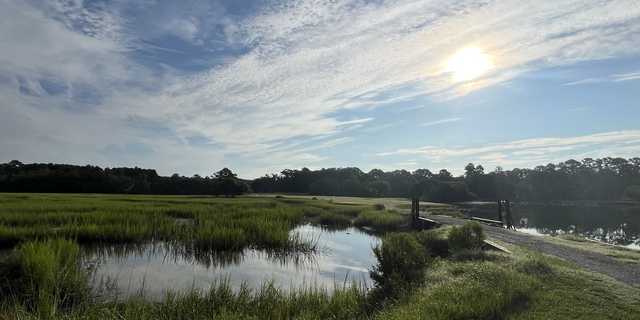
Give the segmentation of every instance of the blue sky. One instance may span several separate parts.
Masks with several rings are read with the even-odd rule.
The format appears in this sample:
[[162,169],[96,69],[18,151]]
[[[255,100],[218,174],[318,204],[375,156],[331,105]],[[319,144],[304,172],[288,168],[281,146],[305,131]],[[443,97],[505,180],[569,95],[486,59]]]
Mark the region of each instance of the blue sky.
[[[448,169],[459,174],[467,162],[481,163],[488,169],[527,167],[575,158],[611,156],[640,157],[640,4],[637,0],[587,1],[432,0],[322,0],[104,1],[72,0],[48,1],[0,0],[0,161],[50,162],[157,168],[161,174],[208,175],[225,165],[247,178],[304,166],[311,168],[357,166],[363,169]],[[462,67],[451,67],[461,53],[476,52],[463,58]]]

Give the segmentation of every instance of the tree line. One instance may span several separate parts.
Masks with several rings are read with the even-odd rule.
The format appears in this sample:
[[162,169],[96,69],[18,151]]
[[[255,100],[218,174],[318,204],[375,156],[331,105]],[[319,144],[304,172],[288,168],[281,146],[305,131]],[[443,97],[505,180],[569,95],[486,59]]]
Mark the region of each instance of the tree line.
[[385,197],[406,197],[410,194],[412,186],[419,184],[427,186],[422,191],[422,199],[437,202],[457,202],[461,201],[509,199],[519,201],[599,200],[597,201],[640,200],[640,158],[625,159],[608,157],[600,159],[587,158],[580,161],[573,160],[531,168],[517,168],[509,171],[498,167],[493,171],[486,173],[483,166],[470,163],[466,166],[463,175],[455,176],[445,169],[433,172],[428,169],[419,169],[414,171],[398,170],[385,172],[376,168],[366,173],[357,168],[334,168],[315,170],[304,168],[300,170],[285,170],[278,174],[267,175],[252,181],[251,186],[254,192],[269,192],[304,193],[322,195]]
[[15,160],[0,165],[0,192],[85,193],[159,194],[190,195],[238,195],[249,191],[249,186],[247,182],[240,179],[229,169],[225,168],[207,177],[196,175],[192,177],[186,177],[175,174],[169,177],[159,176],[155,170],[138,168],[102,168],[95,166],[81,166],[61,164],[45,164],[39,163],[25,164]]
[[455,176],[445,169],[433,172],[428,169],[384,171],[376,168],[366,173],[357,168],[289,169],[252,180],[241,180],[230,170],[225,168],[207,177],[198,176],[186,177],[175,174],[169,177],[159,176],[155,170],[136,168],[102,168],[95,166],[79,166],[59,164],[23,164],[18,161],[0,164],[0,192],[53,192],[159,194],[234,195],[248,192],[265,193],[292,193],[322,195],[380,197],[408,197],[412,192],[412,188],[418,184],[426,186],[422,191],[422,199],[437,202],[508,199],[520,201],[596,200],[601,201],[640,200],[640,158],[608,158],[598,159],[587,158],[580,161],[572,160],[531,168],[504,170],[499,167],[487,173],[483,166],[470,163],[465,167],[463,175]]

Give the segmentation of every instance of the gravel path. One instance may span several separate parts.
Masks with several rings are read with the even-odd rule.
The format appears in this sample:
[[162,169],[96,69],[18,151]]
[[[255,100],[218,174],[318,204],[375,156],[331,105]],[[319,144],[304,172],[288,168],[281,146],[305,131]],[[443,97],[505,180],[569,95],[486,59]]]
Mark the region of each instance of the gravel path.
[[[552,243],[546,241],[541,237],[502,228],[490,226],[482,224],[484,230],[488,237],[506,243],[518,245],[543,253],[553,255],[572,262],[589,270],[607,275],[624,283],[636,286],[640,286],[640,267],[636,264],[623,262],[602,254]],[[453,225],[460,225],[468,221],[468,220],[446,216],[436,215],[428,215],[427,217],[442,224]]]

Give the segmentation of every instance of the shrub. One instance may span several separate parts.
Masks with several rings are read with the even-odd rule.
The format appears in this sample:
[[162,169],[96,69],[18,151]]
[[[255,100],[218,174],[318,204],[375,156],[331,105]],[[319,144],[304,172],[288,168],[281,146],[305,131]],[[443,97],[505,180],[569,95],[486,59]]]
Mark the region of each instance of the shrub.
[[473,249],[465,249],[454,251],[451,257],[452,260],[457,261],[481,260],[484,260],[488,258],[488,257],[485,253],[481,248],[477,248]]
[[482,227],[476,222],[468,222],[459,227],[454,227],[449,231],[448,240],[449,247],[454,253],[465,250],[480,250],[483,244],[485,237]]
[[443,257],[447,257],[449,254],[449,247],[448,240],[441,237],[434,231],[423,231],[416,235],[418,241],[426,250],[431,256]]
[[413,235],[405,233],[391,234],[384,237],[381,244],[373,249],[375,255],[379,263],[370,272],[371,277],[374,282],[379,295],[387,296],[395,296],[413,287],[418,286],[424,281],[424,268],[428,261],[428,257],[424,249]]
[[377,210],[385,210],[385,205],[381,203],[377,203],[375,204],[374,205],[374,209]]
[[552,268],[549,263],[545,262],[543,258],[539,257],[532,257],[517,264],[516,269],[521,272],[534,276],[538,276],[538,277],[550,275],[554,273]]

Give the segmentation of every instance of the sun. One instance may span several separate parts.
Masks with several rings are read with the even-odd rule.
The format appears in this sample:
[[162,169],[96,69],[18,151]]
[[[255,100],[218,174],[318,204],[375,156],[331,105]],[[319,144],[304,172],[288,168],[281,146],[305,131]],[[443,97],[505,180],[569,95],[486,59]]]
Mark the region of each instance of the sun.
[[490,56],[482,51],[480,48],[474,47],[469,47],[460,50],[453,55],[447,62],[445,71],[451,74],[455,82],[463,82],[475,79],[481,76],[490,70],[493,66]]

